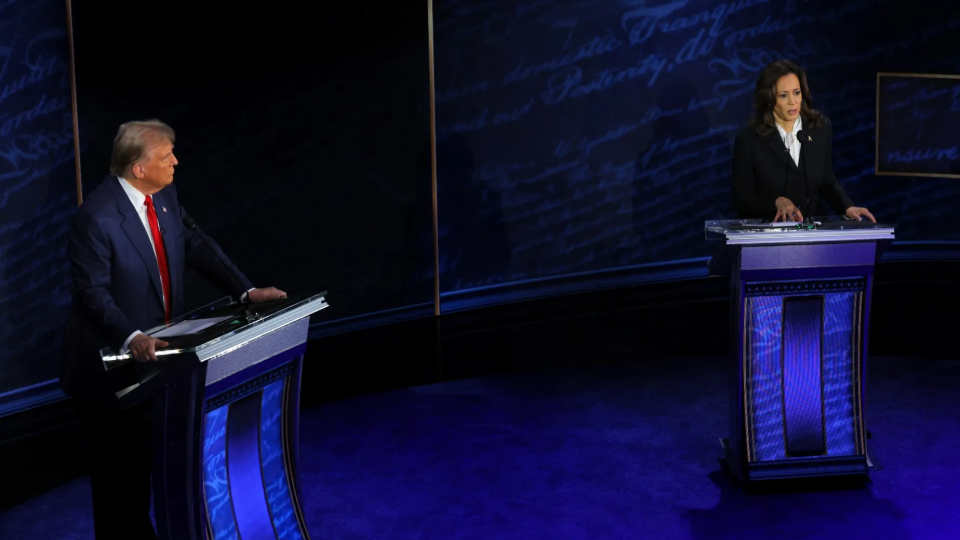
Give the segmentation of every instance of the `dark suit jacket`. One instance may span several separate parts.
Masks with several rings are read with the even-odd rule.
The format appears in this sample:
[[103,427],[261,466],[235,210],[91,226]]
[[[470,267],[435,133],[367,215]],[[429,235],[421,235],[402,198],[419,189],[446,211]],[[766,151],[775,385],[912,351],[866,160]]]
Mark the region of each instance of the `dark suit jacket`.
[[[803,128],[804,140],[801,147],[799,166],[794,162],[777,130],[766,136],[760,136],[749,126],[738,134],[735,140],[732,169],[734,205],[739,218],[758,218],[770,221],[776,217],[776,198],[783,196],[791,200],[800,210],[804,217],[823,215],[819,199],[821,195],[838,215],[844,215],[847,208],[854,206],[835,176],[832,166],[832,127],[828,119],[818,128]],[[806,187],[803,175],[806,171]]]
[[[107,345],[117,351],[134,331],[146,331],[163,323],[164,315],[161,283],[156,258],[147,232],[116,176],[108,176],[83,202],[74,219],[68,238],[68,253],[71,264],[73,299],[65,330],[61,360],[61,386],[67,394],[76,395],[102,392],[106,387],[106,379],[98,351]],[[185,213],[178,200],[175,187],[170,185],[153,196],[167,257],[171,291],[171,317],[177,317],[184,312],[184,271],[187,263],[237,297],[252,287],[249,281],[225,256],[210,238],[210,243],[229,264],[224,266],[204,244],[198,234],[182,225]]]

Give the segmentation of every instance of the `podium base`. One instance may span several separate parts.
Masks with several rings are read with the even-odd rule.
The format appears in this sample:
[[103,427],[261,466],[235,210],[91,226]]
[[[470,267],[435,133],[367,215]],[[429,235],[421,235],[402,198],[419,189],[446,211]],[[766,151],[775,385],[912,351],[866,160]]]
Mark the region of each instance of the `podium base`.
[[867,479],[869,470],[876,467],[867,450],[867,455],[795,460],[760,462],[741,464],[728,438],[720,438],[719,442],[725,455],[720,459],[724,469],[741,484],[745,486],[753,483],[778,481],[828,479],[834,481],[845,479],[860,481]]

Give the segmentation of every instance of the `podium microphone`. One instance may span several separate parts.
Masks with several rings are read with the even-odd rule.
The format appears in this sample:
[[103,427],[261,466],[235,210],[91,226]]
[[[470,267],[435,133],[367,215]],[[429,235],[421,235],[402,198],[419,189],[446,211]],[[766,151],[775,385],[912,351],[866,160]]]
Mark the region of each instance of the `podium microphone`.
[[219,251],[213,248],[207,239],[206,235],[201,231],[193,218],[185,215],[182,220],[185,227],[195,232],[201,239],[207,248],[221,264],[227,272],[234,280],[238,286],[238,290],[246,292],[246,287],[231,269],[229,265],[224,260]]

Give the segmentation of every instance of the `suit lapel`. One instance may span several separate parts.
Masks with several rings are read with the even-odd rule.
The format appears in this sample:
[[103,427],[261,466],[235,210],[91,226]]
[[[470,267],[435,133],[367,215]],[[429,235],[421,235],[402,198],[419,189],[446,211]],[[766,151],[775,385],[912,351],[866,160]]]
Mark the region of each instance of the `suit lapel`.
[[151,245],[148,234],[130,200],[116,178],[108,178],[107,182],[111,182],[113,191],[117,202],[119,212],[123,218],[121,222],[121,227],[145,264],[147,271],[159,300],[163,302],[162,286],[156,256]]
[[796,170],[798,167],[783,142],[777,130],[773,130],[775,131],[768,136],[768,147],[777,155],[789,166]]

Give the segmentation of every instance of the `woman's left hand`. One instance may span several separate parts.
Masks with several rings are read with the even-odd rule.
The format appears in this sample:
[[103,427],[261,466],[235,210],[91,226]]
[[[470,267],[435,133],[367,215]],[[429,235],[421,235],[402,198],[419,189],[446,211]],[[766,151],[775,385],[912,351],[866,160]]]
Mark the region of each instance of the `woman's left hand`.
[[868,218],[872,222],[876,223],[875,217],[871,214],[867,208],[859,207],[851,207],[846,210],[845,215],[849,219],[861,221],[864,217]]

